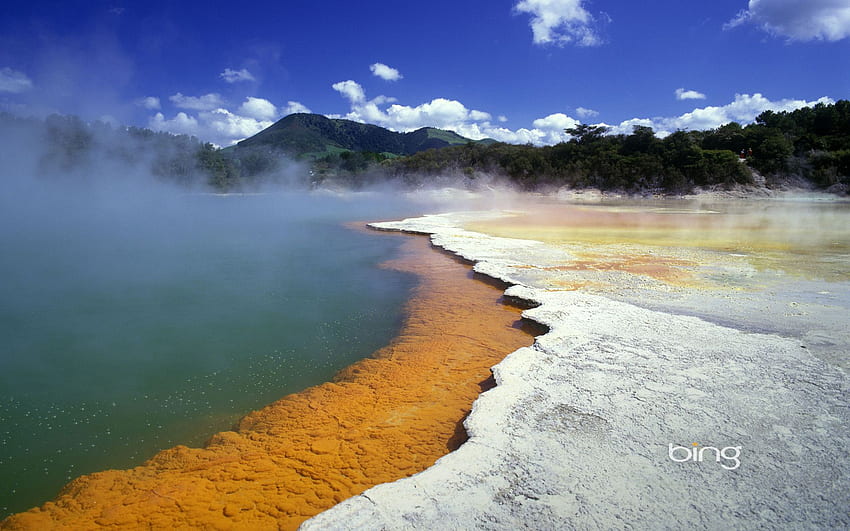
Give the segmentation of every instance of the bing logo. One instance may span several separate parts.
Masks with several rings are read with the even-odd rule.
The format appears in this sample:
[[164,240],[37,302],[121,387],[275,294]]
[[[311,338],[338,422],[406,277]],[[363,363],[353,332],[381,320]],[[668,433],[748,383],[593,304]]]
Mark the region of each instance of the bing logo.
[[716,447],[710,446],[699,447],[699,443],[693,442],[691,448],[683,446],[674,446],[671,442],[668,446],[668,455],[671,460],[675,462],[702,462],[707,459],[720,463],[721,467],[727,470],[736,470],[740,465],[741,446],[731,446],[720,449]]

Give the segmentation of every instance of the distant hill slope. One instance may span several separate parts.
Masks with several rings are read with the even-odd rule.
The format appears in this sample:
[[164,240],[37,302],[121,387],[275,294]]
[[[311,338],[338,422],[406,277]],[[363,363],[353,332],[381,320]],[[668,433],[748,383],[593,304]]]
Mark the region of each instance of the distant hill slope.
[[327,154],[348,151],[387,153],[398,155],[408,155],[429,149],[465,144],[473,141],[450,131],[427,127],[408,133],[398,133],[375,125],[365,124],[343,119],[330,119],[322,115],[298,113],[287,116],[261,132],[238,143],[237,148],[261,147],[278,149],[292,155],[317,158]]

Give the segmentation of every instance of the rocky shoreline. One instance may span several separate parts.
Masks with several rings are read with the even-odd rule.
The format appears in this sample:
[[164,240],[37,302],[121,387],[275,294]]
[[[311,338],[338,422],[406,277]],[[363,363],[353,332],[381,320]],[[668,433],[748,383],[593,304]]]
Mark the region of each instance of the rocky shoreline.
[[[373,529],[436,528],[449,522],[456,528],[546,529],[647,528],[845,528],[850,526],[850,475],[849,470],[850,378],[837,364],[810,352],[811,341],[806,335],[754,332],[743,323],[721,322],[722,306],[700,318],[665,302],[664,292],[642,299],[646,286],[632,286],[633,300],[562,288],[566,277],[557,267],[572,259],[568,251],[536,241],[494,237],[463,229],[465,223],[483,218],[481,213],[432,216],[376,225],[378,229],[430,234],[434,244],[475,263],[475,270],[512,285],[505,294],[538,304],[523,315],[550,328],[533,346],[517,350],[492,369],[498,386],[480,395],[465,423],[470,440],[427,470],[397,482],[376,486],[303,523],[302,529]],[[714,293],[689,301],[726,300]],[[759,305],[750,301],[735,310],[746,313]]]
[[161,451],[142,465],[128,470],[107,470],[74,478],[53,500],[0,521],[0,529],[91,529],[105,527],[128,529],[296,529],[304,520],[368,488],[422,471],[466,440],[461,424],[481,390],[491,385],[490,367],[510,352],[533,341],[531,334],[517,326],[521,310],[502,303],[500,288],[468,280],[469,267],[445,255],[432,252],[426,237],[405,237],[399,256],[381,267],[417,275],[419,284],[405,308],[405,323],[397,338],[374,354],[340,371],[333,380],[284,397],[242,418],[232,431],[215,433],[203,448],[178,446]]

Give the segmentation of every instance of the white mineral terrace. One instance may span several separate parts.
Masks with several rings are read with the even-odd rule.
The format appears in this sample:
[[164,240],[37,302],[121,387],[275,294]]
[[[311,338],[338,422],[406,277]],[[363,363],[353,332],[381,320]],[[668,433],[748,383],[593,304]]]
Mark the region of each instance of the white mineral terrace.
[[[850,382],[846,370],[847,283],[832,284],[828,292],[805,280],[785,282],[782,288],[760,292],[672,286],[648,277],[617,271],[578,271],[558,268],[574,259],[569,248],[535,241],[493,237],[462,228],[467,223],[503,213],[446,214],[374,225],[378,228],[430,234],[434,244],[474,262],[476,271],[511,284],[506,294],[538,304],[523,315],[549,328],[531,347],[519,349],[492,369],[498,386],[480,395],[465,423],[470,440],[421,474],[370,489],[303,523],[302,529],[621,529],[850,528],[850,410]],[[744,261],[692,251],[699,263],[712,262],[696,273],[731,280],[758,275]],[[596,289],[564,289],[579,280]]]

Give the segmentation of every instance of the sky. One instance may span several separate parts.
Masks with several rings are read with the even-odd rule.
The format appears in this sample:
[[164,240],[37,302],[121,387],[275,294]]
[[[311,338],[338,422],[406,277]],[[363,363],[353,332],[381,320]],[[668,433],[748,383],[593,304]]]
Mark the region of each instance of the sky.
[[0,9],[0,110],[22,115],[75,114],[83,118],[191,135],[223,147],[254,134],[291,112],[312,112],[408,131],[427,126],[450,129],[473,139],[489,137],[512,143],[554,144],[569,138],[563,130],[581,123],[608,125],[613,132],[630,133],[634,125],[651,125],[661,137],[678,129],[709,129],[733,121],[748,123],[765,110],[791,110],[807,105],[850,98],[850,0],[741,0],[636,2],[632,0],[431,0],[427,2],[376,1],[132,2],[88,0],[12,2]]

